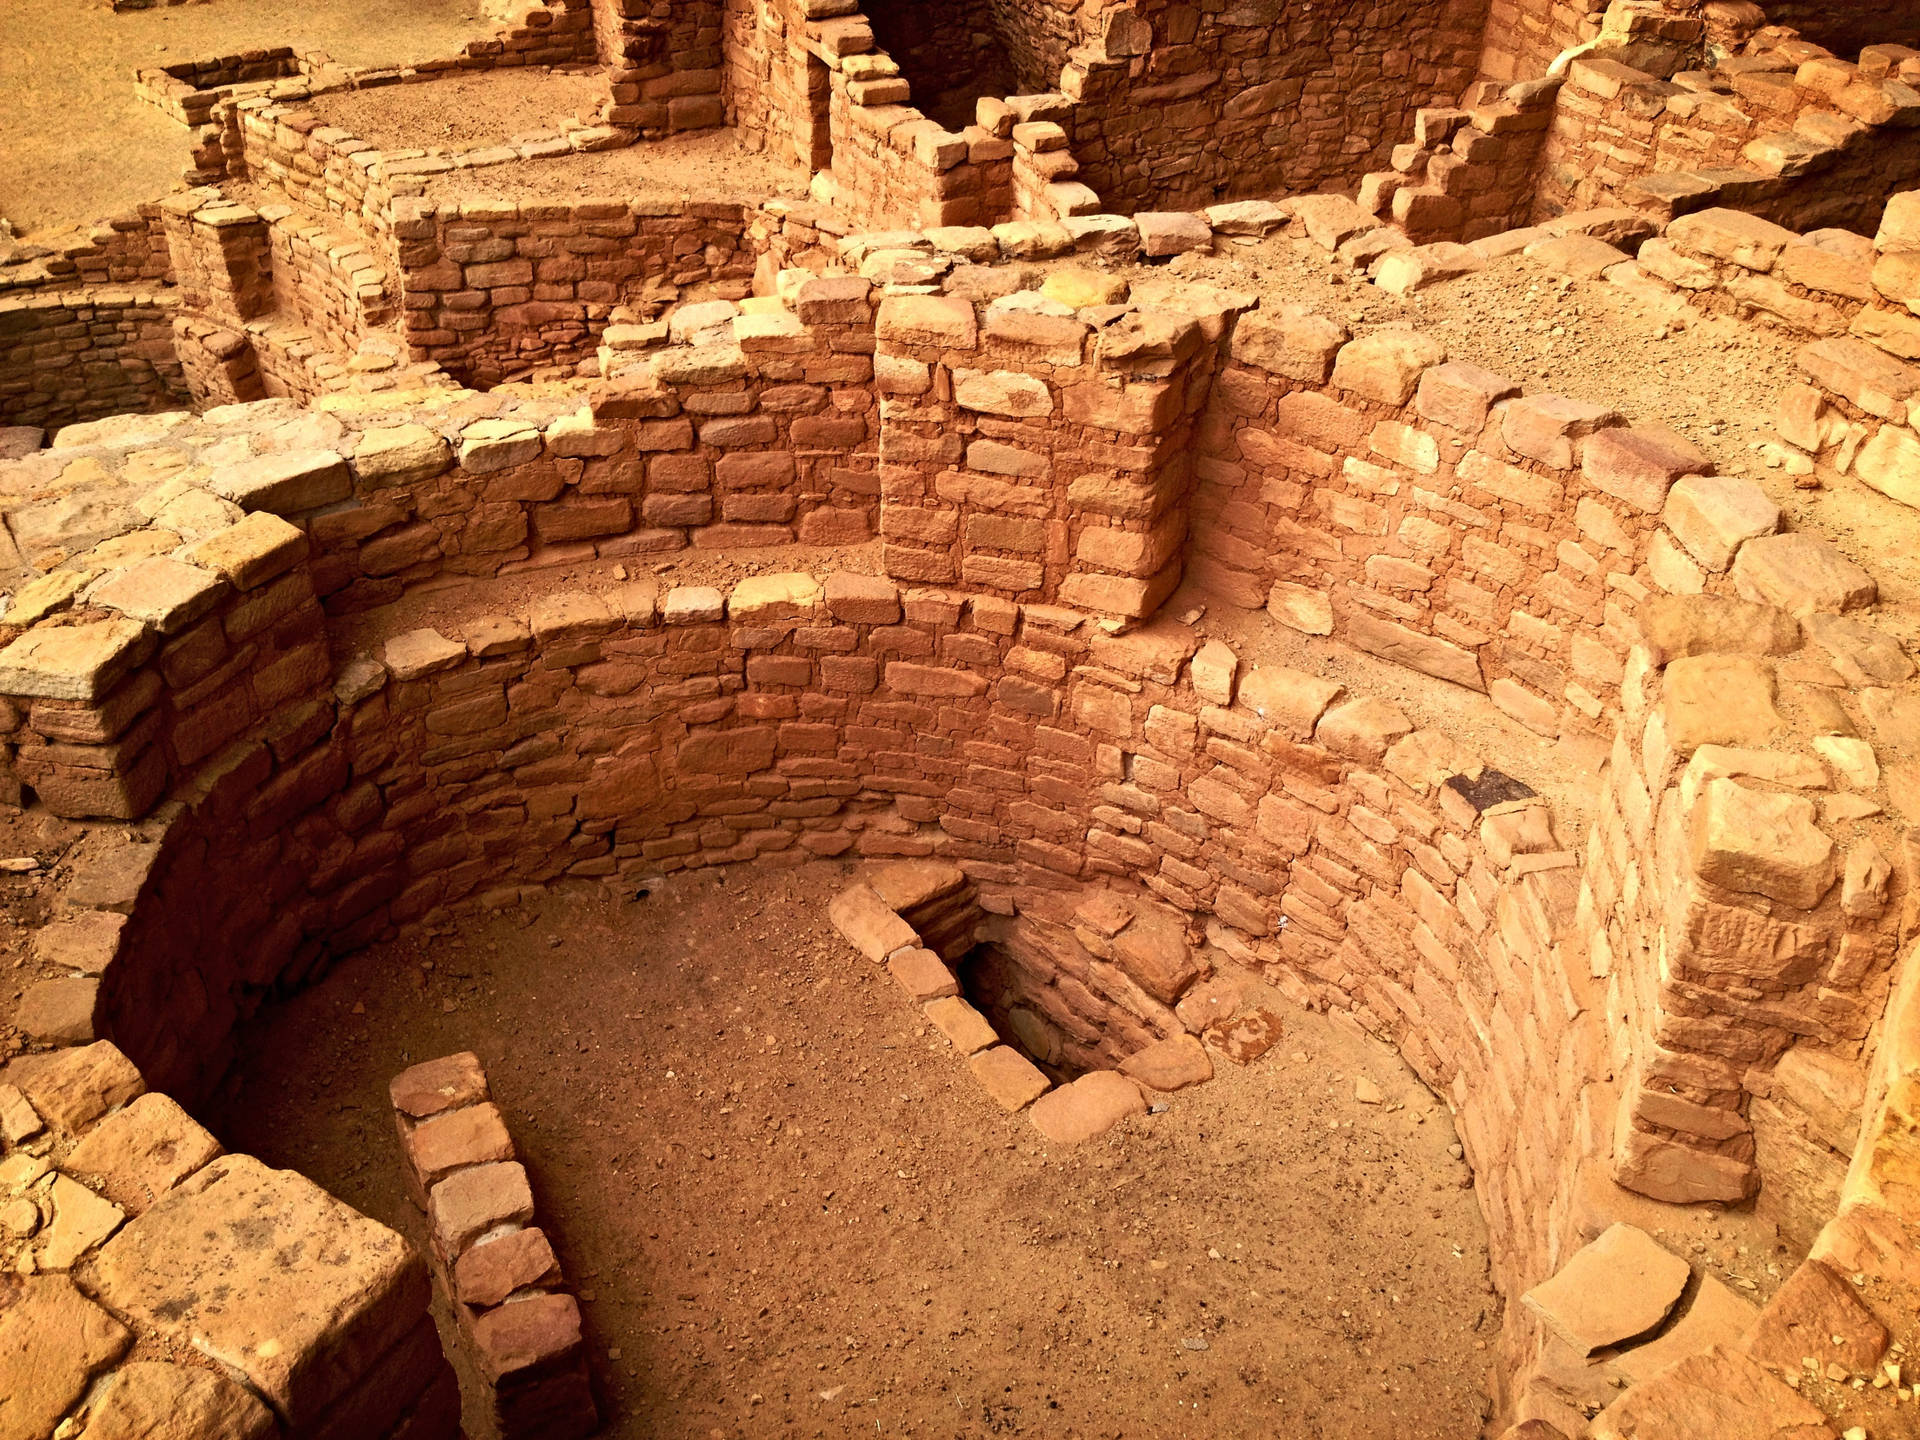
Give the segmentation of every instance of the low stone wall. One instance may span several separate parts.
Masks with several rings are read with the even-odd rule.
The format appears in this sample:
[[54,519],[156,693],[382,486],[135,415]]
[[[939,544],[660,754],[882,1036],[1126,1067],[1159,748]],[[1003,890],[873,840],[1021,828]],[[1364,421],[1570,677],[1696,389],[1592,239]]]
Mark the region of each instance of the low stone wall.
[[1673,82],[1615,59],[1589,57],[1571,62],[1542,158],[1534,217],[1541,220],[1568,210],[1622,203],[1668,216],[1725,204],[1797,229],[1839,226],[1868,231],[1888,197],[1909,182],[1920,148],[1912,123],[1920,114],[1920,92],[1907,82],[1920,72],[1920,59],[1893,47],[1871,47],[1853,64],[1783,30],[1763,30],[1733,59],[1710,71],[1682,72]]
[[[136,70],[134,82],[134,95],[185,126],[196,127],[209,123],[219,102],[247,95],[273,96],[283,88],[306,89],[341,83],[348,77],[324,54],[281,46]],[[300,81],[296,87],[282,87],[280,81]]]
[[591,1387],[577,1301],[567,1286],[548,1235],[538,1224],[528,1179],[476,1055],[461,1053],[411,1067],[393,1080],[390,1088],[410,1192],[428,1218],[435,1271],[476,1374],[490,1398],[490,1425],[501,1440],[575,1440],[596,1431],[601,1421]]
[[0,299],[0,421],[51,428],[114,414],[182,405],[189,399],[183,371],[172,349],[172,325],[179,298],[169,293],[90,288]]
[[[0,1072],[0,1261],[0,1385],[11,1435],[150,1433],[157,1422],[204,1440],[326,1437],[330,1440],[451,1440],[460,1433],[459,1393],[429,1313],[426,1268],[402,1237],[342,1204],[300,1175],[228,1154],[169,1097],[152,1091],[121,1051],[104,1041],[12,1059]],[[89,920],[121,917],[83,910],[47,926],[36,943],[66,960],[77,959],[94,937]],[[287,1257],[325,1253],[327,1264],[290,1264]],[[171,1358],[193,1352],[206,1359],[198,1365]]]
[[482,201],[432,207],[420,202],[400,202],[393,226],[400,245],[399,286],[405,333],[414,358],[432,360],[462,379],[488,385],[538,368],[572,367],[593,356],[618,306],[660,305],[684,287],[716,286],[745,296],[755,269],[748,233],[749,206],[678,199],[651,201],[581,199],[563,203]]
[[161,205],[153,202],[90,227],[86,231],[49,241],[15,246],[0,262],[0,295],[91,286],[160,284],[172,279]]

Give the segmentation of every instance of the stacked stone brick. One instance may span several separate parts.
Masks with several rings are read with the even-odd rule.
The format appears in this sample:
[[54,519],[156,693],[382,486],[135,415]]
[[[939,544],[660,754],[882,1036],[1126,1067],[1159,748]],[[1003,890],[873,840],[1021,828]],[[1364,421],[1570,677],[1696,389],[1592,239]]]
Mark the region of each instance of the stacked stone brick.
[[[0,1070],[0,1198],[7,1218],[0,1249],[8,1272],[0,1287],[0,1382],[9,1434],[148,1433],[157,1422],[204,1440],[307,1436],[362,1440],[452,1440],[460,1426],[458,1391],[429,1313],[425,1267],[398,1234],[354,1212],[299,1175],[228,1154],[169,1097],[150,1090],[125,1054],[103,1040],[15,1058]],[[73,956],[88,943],[76,919],[55,921],[39,937],[45,947]],[[327,1265],[289,1266],[286,1256],[322,1254]],[[174,1358],[192,1350],[214,1363],[195,1365]]]
[[538,1224],[528,1179],[476,1055],[460,1053],[412,1067],[394,1079],[390,1088],[410,1192],[428,1218],[435,1269],[475,1372],[489,1397],[491,1428],[504,1440],[567,1440],[593,1433],[600,1419],[592,1392],[577,1301],[567,1287],[549,1237]]
[[184,404],[190,399],[183,370],[172,346],[173,318],[179,303],[178,296],[101,287],[0,299],[0,418],[11,424],[55,427],[128,411],[142,411]]

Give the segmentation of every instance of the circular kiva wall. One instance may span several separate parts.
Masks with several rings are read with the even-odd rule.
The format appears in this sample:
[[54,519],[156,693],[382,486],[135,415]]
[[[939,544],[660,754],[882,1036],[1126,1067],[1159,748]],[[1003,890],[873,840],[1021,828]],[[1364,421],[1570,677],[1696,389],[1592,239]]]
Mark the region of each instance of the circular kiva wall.
[[[110,1035],[155,1085],[191,1101],[220,1075],[236,1021],[269,992],[305,982],[338,953],[459,904],[499,901],[565,877],[628,886],[681,866],[936,856],[959,866],[988,918],[1056,924],[1063,896],[1110,885],[1185,920],[1185,937],[1388,1039],[1454,1107],[1509,1297],[1547,1277],[1590,1233],[1605,1175],[1658,1200],[1741,1202],[1772,1181],[1757,1104],[1795,1105],[1782,1054],[1819,1053],[1859,1082],[1867,1138],[1814,1223],[1844,1207],[1819,1241],[1867,1265],[1861,1236],[1900,1233],[1899,1144],[1883,1124],[1908,1022],[1882,1024],[1906,879],[1881,801],[1902,774],[1895,648],[1859,617],[1874,582],[1824,542],[1758,522],[1741,482],[1697,483],[1700,452],[1597,407],[1532,395],[1407,333],[1350,340],[1334,321],[1224,301],[1123,311],[1098,331],[1072,317],[947,294],[868,298],[864,281],[801,281],[792,308],[724,319],[583,408],[453,392],[352,419],[257,405],[69,435],[72,455],[123,477],[132,455],[218,433],[247,440],[138,497],[143,524],[66,540],[77,559],[16,594],[0,665],[13,774],[58,813],[146,818],[96,835],[47,954],[90,956],[77,983],[27,991],[22,1028],[47,1044]],[[666,542],[638,521],[656,495],[735,493],[722,472],[794,476],[787,446],[705,434],[708,395],[749,410],[870,333],[872,388],[841,368],[827,384],[877,400],[877,503],[861,510],[892,576],[765,574],[721,590],[624,582],[483,613],[486,576],[534,577],[543,555],[616,557]],[[1617,730],[1597,816],[1577,852],[1537,795],[1393,705],[1301,667],[1245,663],[1232,645],[1152,612],[1187,563],[1270,608],[1241,628],[1256,641],[1275,623],[1399,662],[1411,683],[1465,686],[1540,730]],[[436,629],[405,620],[414,599],[328,627],[428,580],[480,586]],[[1128,1042],[1183,1031],[1180,1001],[1128,974]],[[1506,1357],[1517,1370],[1539,1338],[1512,1308]],[[543,531],[551,514],[600,515],[601,533]],[[658,474],[700,477],[704,493],[655,486]],[[708,544],[704,511],[673,539]]]

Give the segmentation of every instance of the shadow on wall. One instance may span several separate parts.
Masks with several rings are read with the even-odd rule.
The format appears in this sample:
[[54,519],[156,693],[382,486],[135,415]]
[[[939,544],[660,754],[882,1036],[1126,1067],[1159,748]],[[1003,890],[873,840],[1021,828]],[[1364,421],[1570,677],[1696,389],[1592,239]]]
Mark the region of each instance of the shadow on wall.
[[[1014,57],[996,7],[987,0],[872,0],[863,7],[878,46],[896,62],[910,85],[915,107],[944,128],[957,133],[973,122],[976,99],[983,97],[999,98],[1019,92]],[[1036,88],[1050,89],[1053,81],[1043,79]]]

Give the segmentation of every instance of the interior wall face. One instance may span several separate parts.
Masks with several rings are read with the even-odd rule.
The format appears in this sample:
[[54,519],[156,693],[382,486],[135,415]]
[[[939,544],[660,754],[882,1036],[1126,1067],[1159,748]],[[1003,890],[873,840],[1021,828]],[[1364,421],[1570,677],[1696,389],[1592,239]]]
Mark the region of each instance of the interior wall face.
[[1424,106],[1454,104],[1478,74],[1489,0],[1238,0],[1217,12],[1178,2],[1141,5],[1138,14],[1151,28],[1151,45],[1125,68],[1101,66],[1088,72],[1073,123],[1080,176],[1113,212],[1196,208],[1232,198],[1352,189],[1366,172],[1384,167],[1392,149],[1411,132],[1414,112]]
[[1826,47],[1841,57],[1851,59],[1866,45],[1894,43],[1920,46],[1920,0],[1762,0],[1770,23],[1796,28],[1808,40]]
[[914,107],[952,131],[962,129],[974,119],[974,100],[982,95],[1000,97],[1017,91],[1013,61],[996,6],[985,0],[871,0],[862,8],[873,30],[876,45],[895,61],[911,85]]

